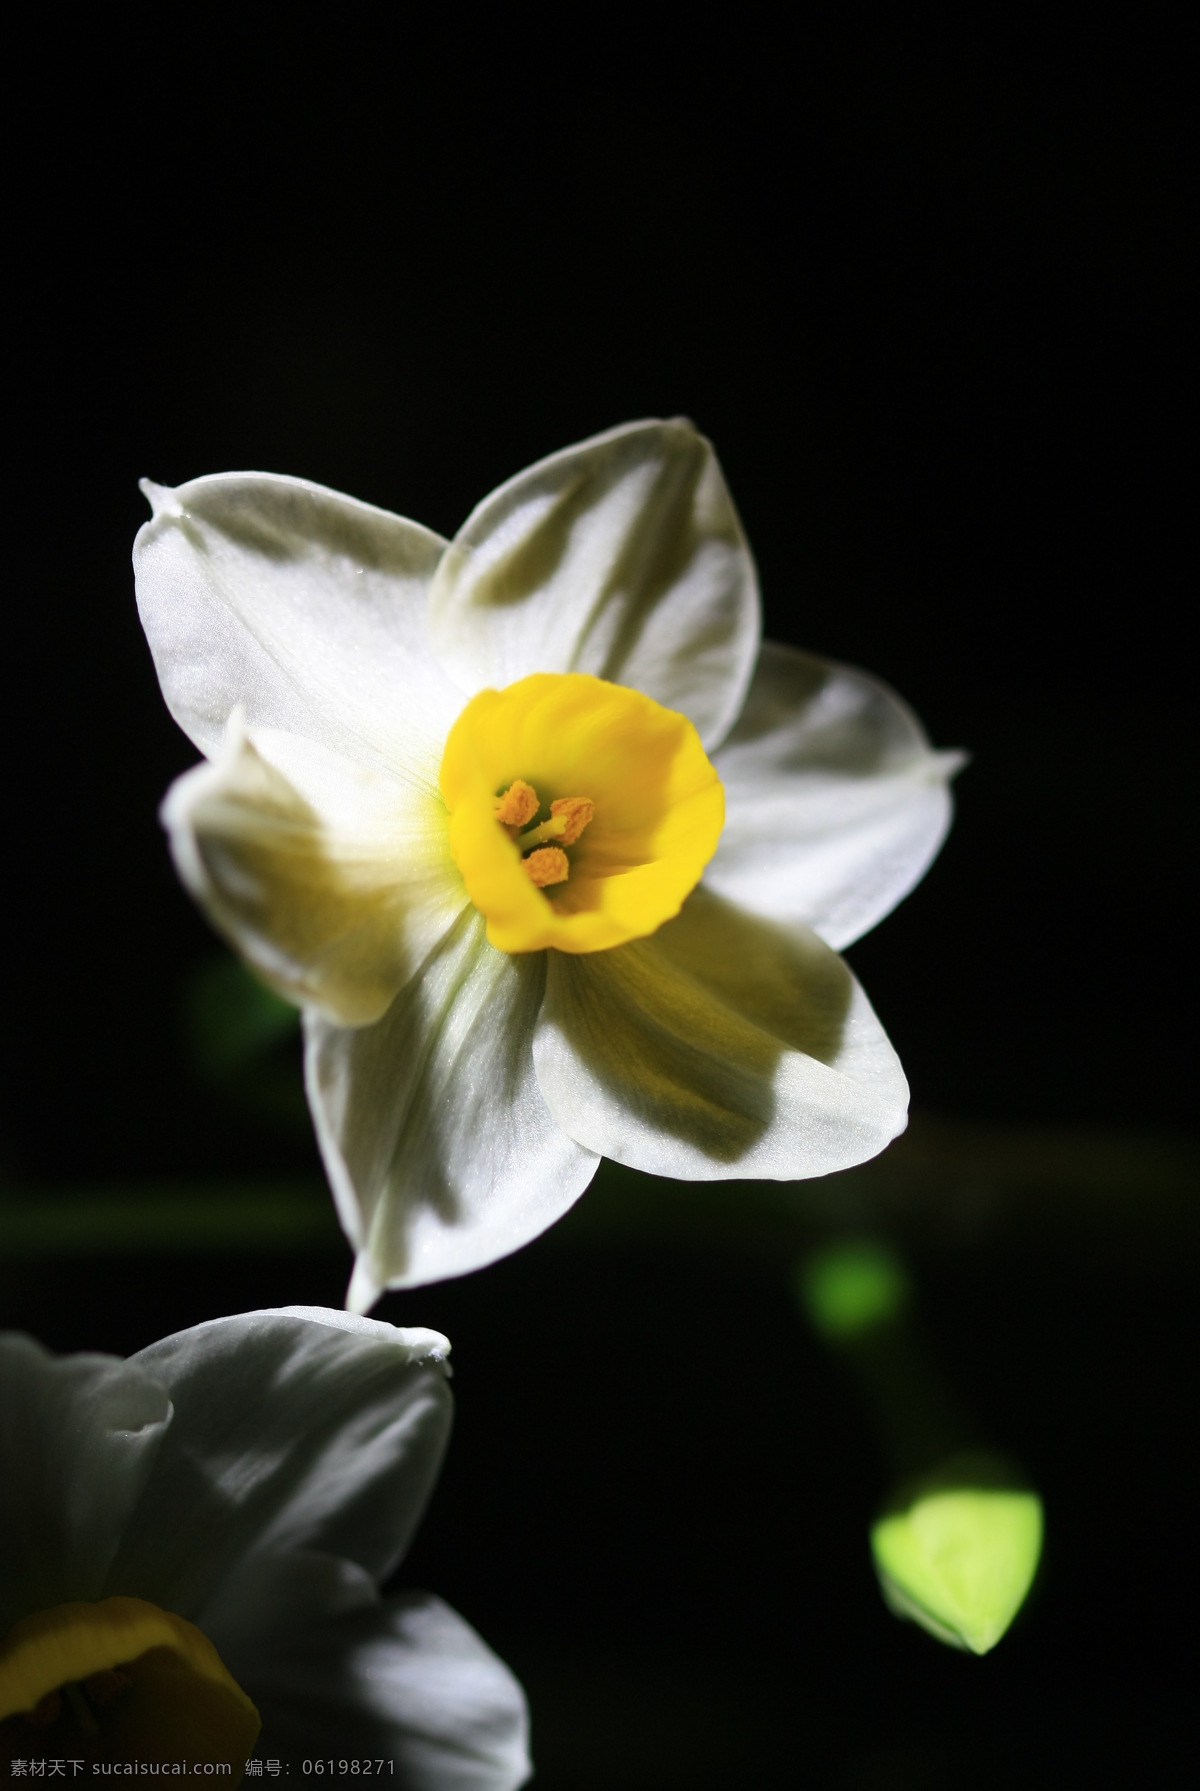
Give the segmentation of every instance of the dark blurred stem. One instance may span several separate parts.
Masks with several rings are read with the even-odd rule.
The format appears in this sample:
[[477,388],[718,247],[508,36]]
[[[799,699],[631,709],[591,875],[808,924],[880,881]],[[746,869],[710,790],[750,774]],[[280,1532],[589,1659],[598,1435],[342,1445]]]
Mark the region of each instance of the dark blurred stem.
[[966,1412],[959,1406],[925,1347],[910,1317],[905,1314],[873,1326],[870,1330],[835,1346],[873,1422],[887,1469],[887,1479],[893,1484],[925,1474],[950,1457],[979,1443]]
[[978,1444],[970,1423],[922,1341],[913,1317],[913,1285],[904,1261],[894,1248],[879,1239],[838,1238],[806,1254],[794,1279],[798,1302],[816,1333],[842,1363],[872,1421],[892,1484],[929,1472],[949,1458]]

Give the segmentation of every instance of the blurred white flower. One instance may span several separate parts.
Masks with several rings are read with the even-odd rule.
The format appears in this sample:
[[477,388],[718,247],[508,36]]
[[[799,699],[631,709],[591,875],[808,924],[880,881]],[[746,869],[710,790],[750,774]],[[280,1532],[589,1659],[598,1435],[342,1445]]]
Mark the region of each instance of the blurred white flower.
[[513,1251],[558,1218],[587,1186],[601,1154],[653,1174],[689,1179],[819,1176],[873,1156],[905,1125],[908,1087],[878,1020],[836,952],[881,919],[923,873],[948,827],[951,755],[934,753],[905,705],[868,675],[761,642],[754,567],[711,446],[684,422],[626,425],[540,462],[489,496],[449,544],[423,527],[295,478],[230,473],[147,491],[155,511],[134,549],[140,610],[169,709],[208,759],[171,789],[163,810],[179,872],[217,926],[267,981],[305,1009],[307,1091],[343,1225],[359,1256],[348,1303],[365,1310],[381,1289],[462,1273]]
[[403,1556],[437,1475],[451,1420],[444,1337],[321,1309],[291,1308],[216,1320],[162,1340],[126,1361],[96,1354],[55,1357],[26,1336],[0,1336],[0,1759],[231,1762],[236,1783],[262,1723],[258,1754],[280,1759],[380,1757],[395,1762],[390,1782],[427,1791],[512,1791],[529,1777],[526,1701],[511,1673],[455,1612],[427,1593],[382,1597],[378,1588]]

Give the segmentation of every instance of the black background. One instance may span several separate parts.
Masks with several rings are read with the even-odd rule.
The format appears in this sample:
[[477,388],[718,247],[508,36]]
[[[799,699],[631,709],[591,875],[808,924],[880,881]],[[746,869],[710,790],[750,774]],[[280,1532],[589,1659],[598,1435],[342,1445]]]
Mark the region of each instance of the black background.
[[[31,35],[14,80],[5,780],[8,1062],[0,1166],[16,1188],[315,1170],[309,1136],[255,1125],[191,1072],[179,1022],[182,991],[212,940],[174,881],[154,812],[168,782],[196,756],[163,709],[133,608],[128,546],[146,511],[134,483],[249,466],[301,474],[452,532],[482,494],[538,456],[632,416],[688,413],[714,440],[761,567],[767,632],[883,675],[917,708],[937,745],[969,747],[955,830],[926,883],[850,957],[901,1052],[919,1109],[981,1122],[1169,1135],[1191,1118],[1185,829],[1194,700],[1184,641],[1180,118],[1175,45],[1138,31],[895,26],[847,8],[837,29],[775,35],[756,8],[707,22],[689,10],[395,19],[387,27],[258,11]],[[1180,1624],[1194,1494],[1183,1481],[1191,1256],[1146,1244],[1135,1200],[1128,1251],[1079,1239],[942,1252],[921,1271],[924,1326],[991,1434],[1027,1462],[1047,1498],[1051,1546],[1031,1611],[986,1662],[952,1656],[881,1612],[863,1545],[881,1469],[847,1385],[796,1320],[783,1272],[773,1278],[697,1250],[601,1246],[561,1232],[469,1281],[386,1299],[379,1315],[443,1328],[455,1343],[460,1428],[408,1575],[449,1597],[523,1675],[533,1700],[539,1784],[554,1787],[922,1786],[1156,1782],[1191,1749]],[[244,1306],[341,1298],[347,1261],[336,1251],[289,1260],[72,1262],[9,1286],[12,1314],[57,1347],[135,1348],[163,1331]]]

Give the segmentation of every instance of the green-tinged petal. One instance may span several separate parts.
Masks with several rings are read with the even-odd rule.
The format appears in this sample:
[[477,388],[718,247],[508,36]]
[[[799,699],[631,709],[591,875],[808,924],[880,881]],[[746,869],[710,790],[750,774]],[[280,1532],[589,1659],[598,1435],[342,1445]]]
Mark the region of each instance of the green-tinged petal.
[[787,647],[765,642],[743,714],[714,760],[726,792],[726,822],[719,848],[704,877],[708,887],[771,920],[802,919],[836,949],[844,948],[882,919],[920,879],[941,845],[952,816],[948,780],[962,762],[961,754],[932,751],[916,717],[888,687],[856,669],[832,664]]
[[291,1762],[351,1755],[395,1760],[395,1781],[416,1791],[514,1791],[530,1777],[528,1713],[523,1691],[510,1671],[461,1617],[434,1596],[416,1592],[381,1601],[371,1582],[344,1563],[310,1555],[271,1559],[246,1576],[242,1609],[229,1627],[222,1610],[209,1613],[210,1629],[227,1664],[254,1699],[264,1720],[257,1753]]
[[253,1313],[212,1321],[153,1344],[130,1361],[167,1387],[175,1408],[174,1422],[108,1574],[105,1593],[133,1593],[191,1618],[256,1558],[291,1549],[310,1547],[346,1557],[380,1579],[397,1564],[419,1519],[438,1469],[450,1426],[450,1394],[445,1382],[447,1342],[440,1334],[298,1309]]
[[862,1161],[878,1153],[905,1125],[908,1089],[894,1052],[852,974],[827,946],[804,927],[787,928],[754,918],[701,888],[654,937],[586,958],[551,953],[546,997],[533,1049],[539,1084],[558,1123],[590,1149],[645,1172],[685,1179],[755,1178],[792,1179],[825,1174]]
[[464,1273],[511,1253],[563,1214],[593,1178],[597,1156],[568,1137],[551,1116],[534,1075],[531,1043],[544,988],[546,954],[506,955],[487,944],[482,917],[470,909],[375,1026],[354,1030],[336,1028],[310,1012],[306,1017],[308,1092],[327,1169],[345,1229],[360,1254],[350,1304],[365,1309],[385,1286],[415,1285]]
[[506,685],[535,672],[583,672],[634,687],[692,720],[706,746],[721,741],[741,707],[759,641],[759,603],[753,563],[712,447],[689,423],[652,421],[623,426],[553,455],[504,483],[473,512],[440,564],[430,599],[430,633],[441,662],[466,694]]
[[134,551],[138,605],[167,704],[178,723],[208,757],[216,753],[232,708],[241,703],[249,723],[307,737],[350,758],[386,766],[424,783],[431,750],[434,758],[461,702],[431,657],[426,636],[427,592],[445,545],[437,535],[419,525],[301,479],[254,473],[228,473],[193,480],[173,490],[144,484],[155,515],[139,532]]
[[362,765],[298,737],[260,729],[249,739],[235,710],[217,756],[176,781],[161,811],[179,874],[221,932],[275,989],[298,1003],[312,1004],[345,1026],[377,1020],[459,913],[467,900],[446,843],[446,813],[440,797],[376,768]]
[[66,1602],[98,1599],[122,1534],[150,1476],[171,1419],[171,1399],[159,1379],[142,1367],[97,1354],[56,1358],[27,1336],[7,1335],[0,1338],[0,1636],[21,1616]]

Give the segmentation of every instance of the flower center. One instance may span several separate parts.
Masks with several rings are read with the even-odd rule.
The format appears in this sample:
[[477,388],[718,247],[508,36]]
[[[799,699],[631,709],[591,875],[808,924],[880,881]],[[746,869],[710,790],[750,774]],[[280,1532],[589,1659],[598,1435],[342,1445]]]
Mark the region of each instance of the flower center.
[[489,942],[508,953],[554,948],[575,953],[599,951],[651,933],[677,913],[715,851],[725,814],[722,786],[689,720],[633,690],[584,674],[534,674],[498,690],[481,691],[466,705],[447,737],[439,781],[450,816],[449,845],[475,907],[486,917]]
[[222,1764],[229,1766],[228,1782],[237,1783],[260,1728],[257,1709],[226,1670],[211,1642],[190,1622],[138,1598],[114,1597],[95,1603],[67,1603],[21,1619],[0,1642],[0,1762],[53,1755],[89,1761]]
[[545,821],[521,831],[538,812],[541,804],[536,792],[528,782],[518,779],[495,800],[495,817],[523,854],[523,869],[536,887],[542,888],[566,881],[570,873],[570,862],[563,848],[575,844],[594,816],[594,803],[587,797],[555,798],[549,806],[549,816]]

